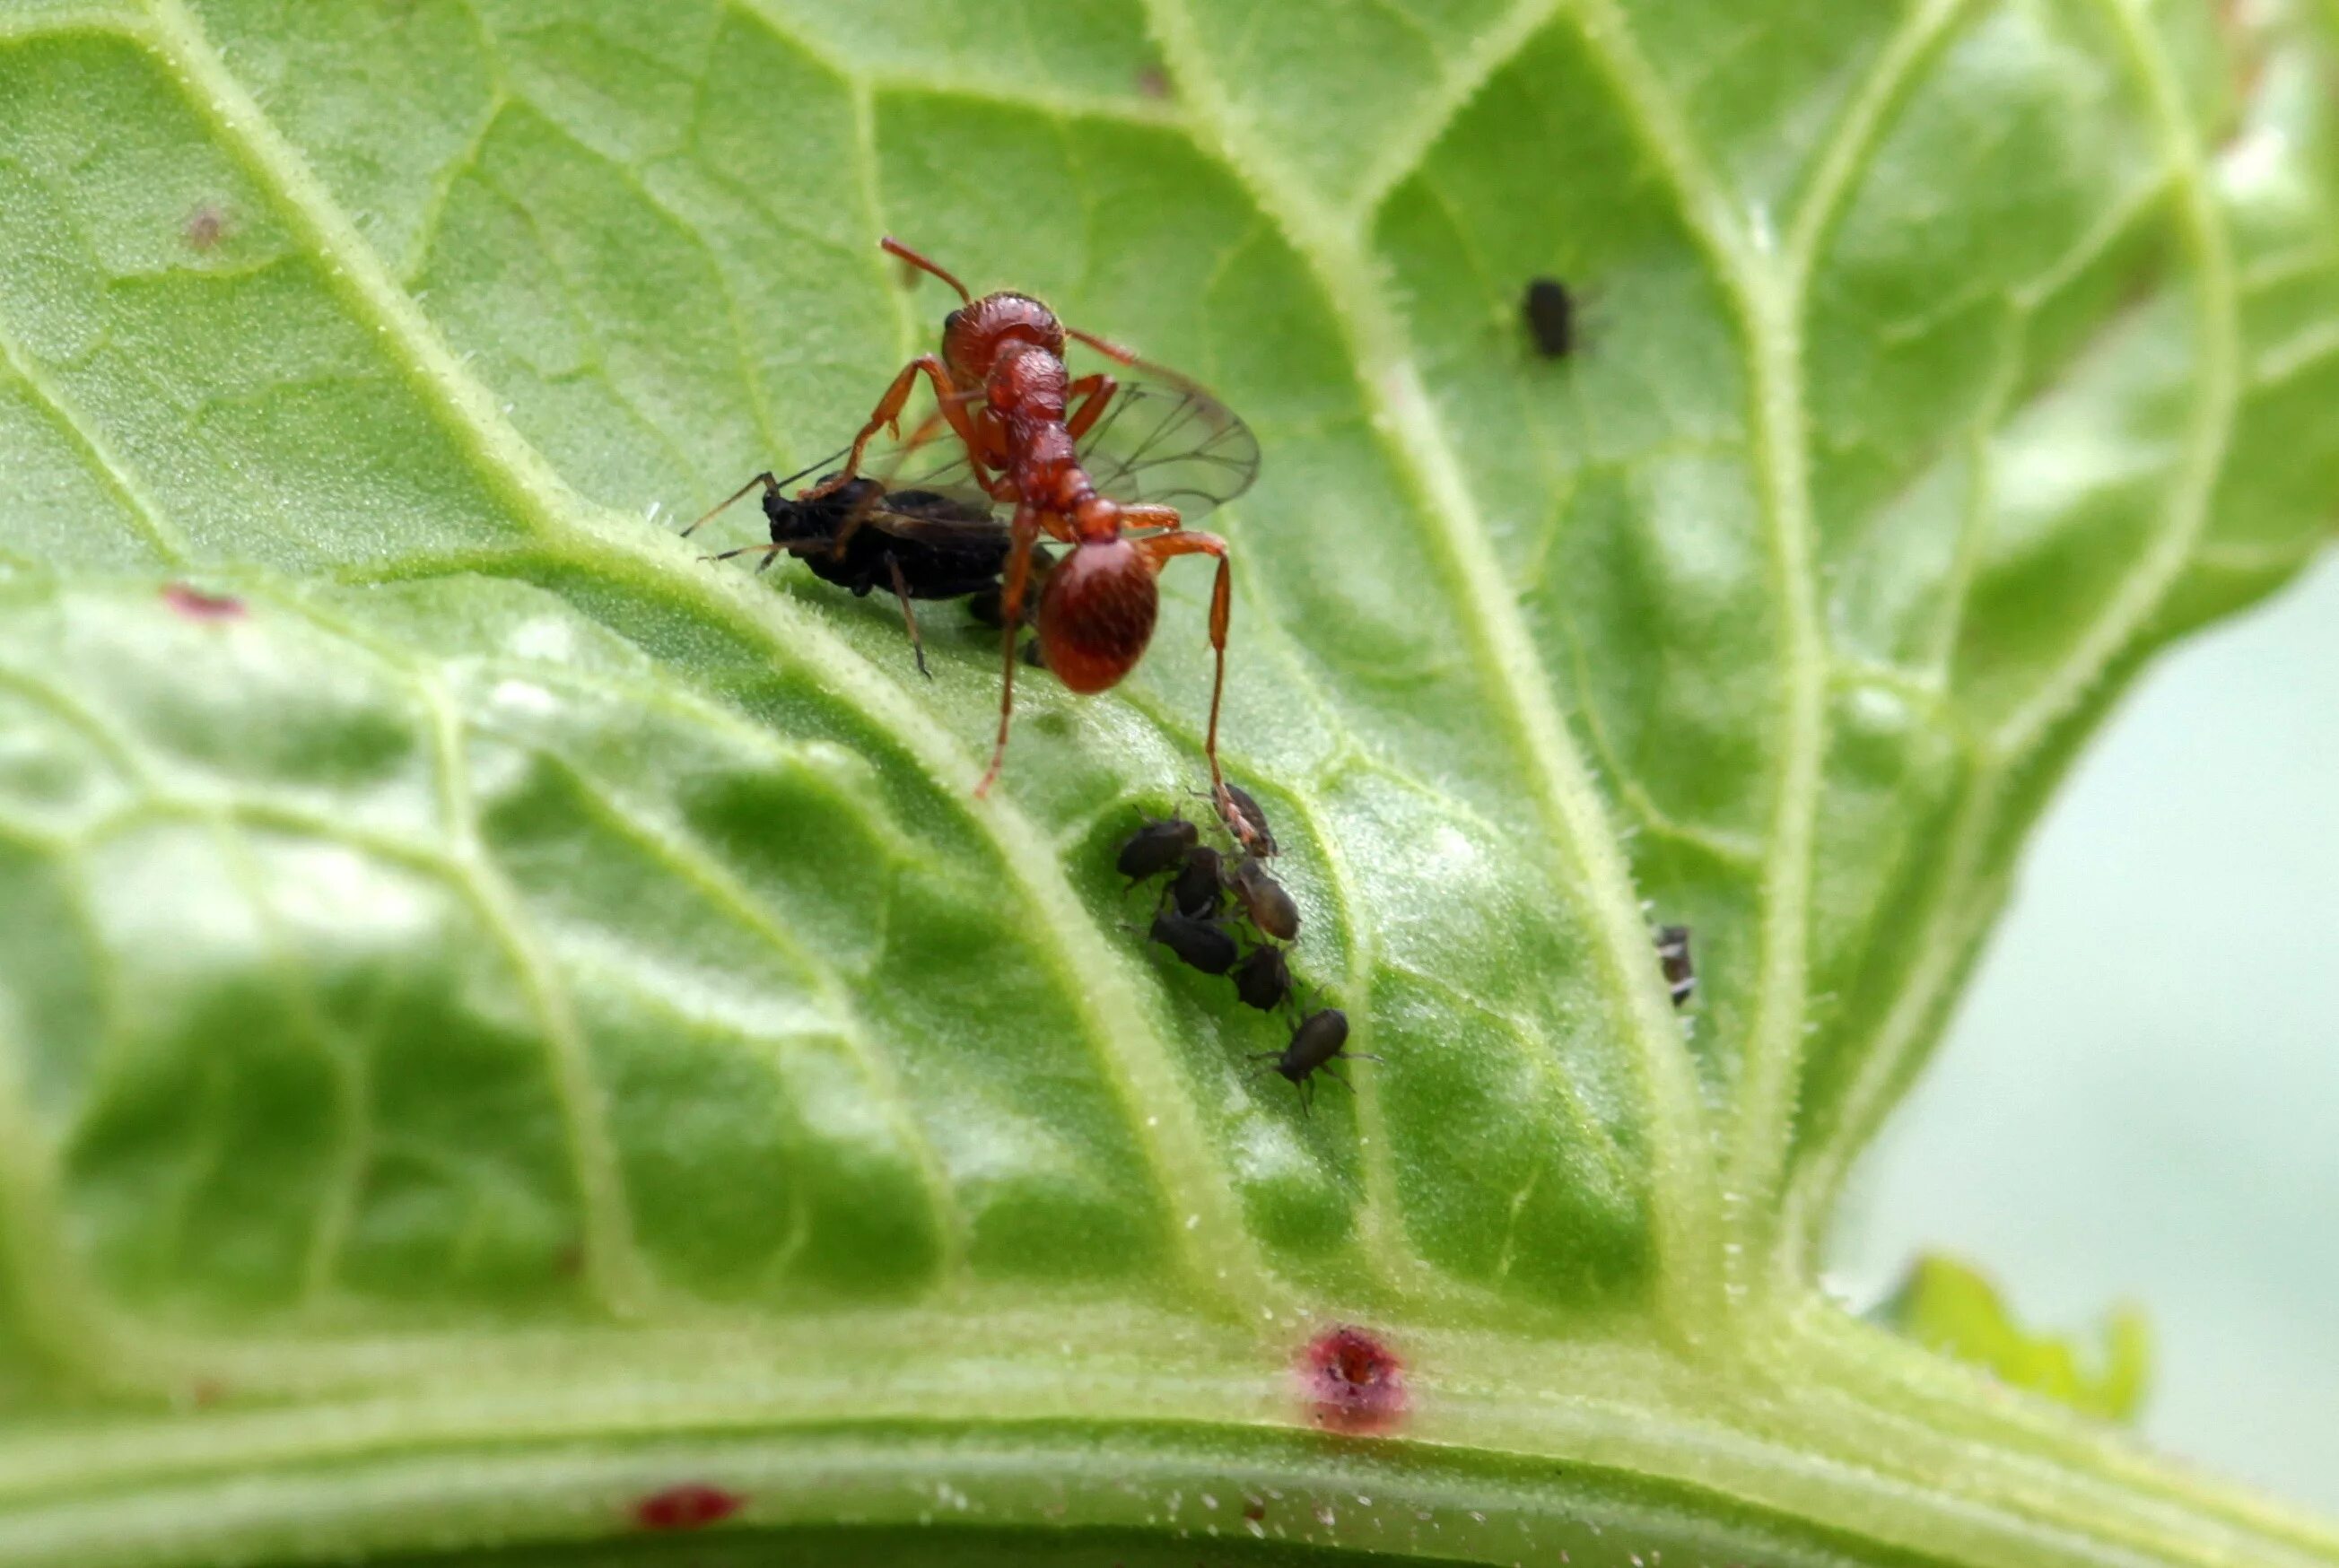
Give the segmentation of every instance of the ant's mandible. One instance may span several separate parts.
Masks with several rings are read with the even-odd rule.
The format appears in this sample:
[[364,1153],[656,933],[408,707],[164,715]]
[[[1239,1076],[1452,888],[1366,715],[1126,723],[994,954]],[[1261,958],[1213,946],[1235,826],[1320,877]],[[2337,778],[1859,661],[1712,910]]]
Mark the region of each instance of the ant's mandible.
[[1044,303],[1026,294],[1001,291],[975,299],[954,274],[889,236],[882,249],[950,285],[964,302],[944,319],[942,354],[922,354],[902,369],[855,439],[843,468],[805,496],[814,499],[854,479],[867,447],[881,429],[898,433],[898,419],[921,374],[932,384],[938,410],[908,443],[914,449],[942,420],[964,448],[977,485],[996,500],[1014,507],[1002,597],[1005,626],[1000,723],[992,760],[975,793],[985,795],[1002,771],[1011,726],[1019,626],[1035,547],[1041,534],[1072,547],[1046,575],[1035,619],[1044,664],[1068,688],[1085,695],[1109,690],[1127,676],[1146,651],[1160,609],[1156,574],[1174,556],[1206,553],[1218,560],[1209,625],[1216,665],[1205,748],[1214,791],[1224,790],[1217,747],[1230,604],[1229,546],[1215,535],[1183,528],[1179,508],[1166,504],[1117,501],[1099,492],[1080,460],[1079,443],[1106,412],[1120,386],[1108,372],[1071,378],[1063,360],[1068,340],[1077,340],[1124,367],[1141,363],[1130,350],[1062,323]]

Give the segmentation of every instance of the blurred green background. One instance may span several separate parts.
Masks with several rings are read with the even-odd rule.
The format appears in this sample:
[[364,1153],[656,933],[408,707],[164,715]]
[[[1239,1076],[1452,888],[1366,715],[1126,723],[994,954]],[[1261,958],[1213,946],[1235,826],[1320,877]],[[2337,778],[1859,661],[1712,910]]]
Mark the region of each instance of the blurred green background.
[[2031,843],[2014,899],[1940,1053],[1867,1163],[1841,1220],[1831,1284],[1861,1306],[1890,1288],[1913,1251],[1934,1246],[1959,1253],[1994,1275],[2024,1321],[2043,1327],[2078,1327],[2121,1294],[2144,1302],[2155,1329],[2156,1366],[2143,1426],[2158,1444],[2329,1511],[2339,1507],[2339,559],[2327,559],[2278,598],[2196,637],[2147,674],[2067,782]]

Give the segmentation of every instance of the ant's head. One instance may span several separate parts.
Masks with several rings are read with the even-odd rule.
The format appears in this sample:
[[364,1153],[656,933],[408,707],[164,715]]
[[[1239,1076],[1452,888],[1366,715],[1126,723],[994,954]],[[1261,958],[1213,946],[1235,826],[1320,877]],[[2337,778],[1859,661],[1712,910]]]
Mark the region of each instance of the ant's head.
[[970,384],[984,381],[1009,344],[1019,343],[1039,348],[1061,360],[1067,340],[1061,325],[1047,305],[1027,295],[1002,291],[984,296],[948,313],[943,323],[943,357],[955,378]]

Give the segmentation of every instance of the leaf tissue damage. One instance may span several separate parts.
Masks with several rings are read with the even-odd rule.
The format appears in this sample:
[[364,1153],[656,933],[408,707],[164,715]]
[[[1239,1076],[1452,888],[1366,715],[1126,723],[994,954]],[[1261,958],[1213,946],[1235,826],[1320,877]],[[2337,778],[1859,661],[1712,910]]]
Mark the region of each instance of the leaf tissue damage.
[[[2046,789],[2125,678],[2166,637],[2277,586],[2320,546],[2339,487],[2339,261],[2326,53],[2309,14],[2167,0],[1738,4],[1029,5],[720,4],[16,0],[0,37],[0,1560],[130,1562],[139,1508],[175,1522],[144,1562],[257,1560],[838,1517],[813,1476],[856,1476],[858,1520],[957,1514],[1140,1527],[1107,1498],[963,1477],[885,1491],[905,1454],[806,1437],[841,1420],[973,1435],[1026,1417],[1246,1434],[1418,1432],[1466,1469],[1480,1450],[1564,1458],[1565,1522],[1485,1468],[1436,1550],[1532,1557],[1592,1517],[1656,1519],[1584,1464],[1629,1470],[1696,1551],[1749,1555],[1680,1522],[1759,1518],[1764,1561],[1826,1548],[2012,1562],[2022,1523],[2208,1562],[2222,1532],[2274,1531],[2292,1562],[2339,1555],[2233,1503],[2105,1524],[2119,1488],[2031,1477],[2010,1512],[1816,1498],[1780,1454],[1831,1455],[1841,1474],[2016,1485],[1853,1417],[1901,1365],[1808,1296],[1809,1267],[1847,1166],[1920,1064]],[[1260,480],[1222,519],[1237,561],[1224,756],[1282,837],[1297,991],[1346,1012],[1356,1092],[1300,1099],[1246,1059],[1291,1045],[1290,1024],[1143,944],[1115,851],[1194,780],[1209,669],[1203,589],[1170,573],[1153,650],[1115,695],[1077,700],[1034,675],[1002,799],[971,800],[996,705],[995,633],[934,610],[919,680],[885,599],[704,562],[675,528],[753,473],[833,450],[945,308],[875,253],[884,230],[1199,378],[1258,433]],[[1434,1513],[1357,1500],[1260,1510],[1289,1539],[1429,1552]],[[1567,352],[1539,350],[1520,316],[1532,280],[1564,282]],[[2055,1426],[2019,1440],[2054,1476],[2109,1461]],[[1657,925],[1693,933],[1694,1001],[1675,1012]],[[1171,1445],[1126,1464],[1198,1496]],[[1755,1366],[1781,1390],[1760,1421],[1731,1413]],[[1068,1475],[1028,1431],[992,1456]],[[421,1517],[336,1476],[427,1491]]]

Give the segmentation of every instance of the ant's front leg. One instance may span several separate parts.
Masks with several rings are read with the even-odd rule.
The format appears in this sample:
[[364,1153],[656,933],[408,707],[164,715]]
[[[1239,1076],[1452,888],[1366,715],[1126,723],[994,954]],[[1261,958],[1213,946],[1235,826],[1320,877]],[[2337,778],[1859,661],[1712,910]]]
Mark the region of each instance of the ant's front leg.
[[972,420],[960,401],[948,369],[940,359],[929,352],[911,360],[897,375],[851,445],[844,465],[839,471],[804,493],[803,499],[814,499],[834,492],[858,475],[866,448],[880,429],[889,429],[898,437],[898,419],[919,374],[926,376],[933,385],[938,407],[979,466],[982,455]]

